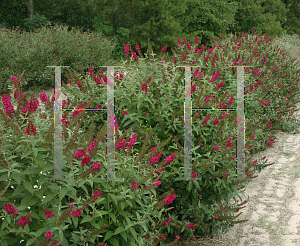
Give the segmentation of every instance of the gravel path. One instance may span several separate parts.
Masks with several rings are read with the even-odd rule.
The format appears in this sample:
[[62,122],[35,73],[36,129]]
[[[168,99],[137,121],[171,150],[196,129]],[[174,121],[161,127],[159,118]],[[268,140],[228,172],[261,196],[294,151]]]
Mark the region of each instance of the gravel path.
[[[220,230],[214,238],[220,242],[215,241],[213,244],[206,244],[200,243],[183,245],[201,245],[252,246],[256,245],[273,246],[289,246],[300,245],[300,167],[299,163],[300,157],[300,134],[291,134],[278,131],[274,135],[278,137],[277,141],[273,144],[274,148],[269,148],[259,154],[254,155],[251,159],[252,161],[260,157],[267,156],[268,163],[276,163],[267,167],[259,173],[257,172],[258,177],[245,186],[244,193],[248,202],[245,207],[241,210],[242,214],[239,216],[238,220],[248,219],[249,221],[240,224],[236,224],[227,234],[223,234]],[[300,108],[300,103],[298,103],[296,108]],[[295,115],[300,115],[300,112],[295,112]],[[235,202],[232,198],[231,203]]]

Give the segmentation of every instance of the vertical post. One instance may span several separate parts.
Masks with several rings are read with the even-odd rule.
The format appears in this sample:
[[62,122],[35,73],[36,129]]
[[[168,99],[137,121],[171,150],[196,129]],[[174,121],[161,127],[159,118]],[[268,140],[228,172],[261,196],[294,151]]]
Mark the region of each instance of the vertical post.
[[237,159],[237,178],[232,179],[243,180],[245,179],[245,115],[244,94],[245,83],[244,78],[244,66],[238,66],[237,69],[237,147],[236,145],[237,149],[236,155]]
[[184,138],[184,178],[177,178],[174,180],[201,180],[201,178],[191,178],[192,174],[192,129],[191,124],[192,124],[191,120],[192,120],[191,116],[192,112],[191,91],[191,69],[189,69],[193,66],[176,66],[177,67],[185,67],[185,87],[184,116],[184,125],[185,129]]
[[33,18],[34,13],[34,9],[33,0],[28,0],[28,7],[27,11],[29,15],[29,19],[32,20]]
[[233,178],[228,180],[247,180],[252,178],[246,178],[245,175],[245,113],[244,96],[245,88],[244,71],[244,67],[253,67],[251,66],[245,66],[241,65],[243,66],[228,66],[231,67],[237,67],[237,146],[236,158],[237,162],[237,178]]
[[114,101],[114,66],[98,66],[101,67],[107,67],[107,118],[108,122],[107,127],[107,171],[108,175],[107,176],[107,180],[120,180],[124,181],[124,177],[123,179],[117,178],[115,178],[115,160],[114,156],[115,148],[115,123],[114,114],[115,110]]
[[[54,178],[46,178],[46,180],[71,180],[71,178],[65,179],[62,178],[63,153],[62,152],[62,129],[61,125],[62,115],[62,110],[61,87],[61,67],[70,67],[68,66],[46,66],[49,67],[55,67],[55,85],[54,89],[55,91],[54,114],[54,135]],[[114,70],[113,66],[107,66],[108,70],[107,83],[107,98],[108,102],[107,106],[108,122],[107,128],[108,134],[107,140],[108,144],[107,152],[108,158],[107,162],[108,164],[108,178],[99,180],[120,180],[124,181],[124,178],[122,179],[115,178],[115,173],[114,152],[115,148],[114,137]],[[100,111],[96,109],[89,109],[88,111],[93,110]],[[68,110],[74,110],[73,108]],[[85,108],[84,111],[87,111]]]
[[[184,152],[184,166],[185,178],[178,178],[175,180],[201,180],[201,178],[191,178],[192,172],[192,141],[191,114],[192,110],[191,93],[191,72],[189,68],[193,66],[177,66],[180,67],[185,67],[185,86],[184,117],[185,129]],[[237,74],[237,102],[238,100],[237,109],[237,136],[238,134],[237,147],[238,173],[238,179],[245,179],[245,133],[245,118],[244,95],[244,72],[243,67],[238,67]],[[108,102],[107,107],[108,111],[107,112],[108,123],[107,128],[107,152],[108,160],[107,158],[108,179],[104,180],[125,180],[115,178],[115,169],[114,150],[115,150],[114,121],[114,66],[107,66],[107,98]],[[55,115],[54,120],[55,125],[54,154],[54,179],[46,179],[49,180],[62,180],[62,155],[61,122],[62,117],[61,112],[62,105],[61,104],[61,67],[70,67],[68,66],[46,66],[49,67],[55,67],[55,91],[57,96],[55,100],[57,107],[54,106]],[[213,111],[217,109],[209,109]],[[71,180],[70,178],[66,180]]]
[[54,108],[54,135],[55,133],[54,140],[54,178],[46,178],[46,180],[71,180],[71,178],[62,179],[62,175],[63,155],[62,152],[62,137],[61,139],[62,131],[61,122],[62,116],[61,83],[61,67],[70,67],[68,66],[46,66],[49,67],[55,67],[55,82],[54,93],[55,97]]
[[[238,134],[237,144],[238,176],[237,180],[244,180],[250,178],[245,178],[245,118],[244,95],[244,70],[243,70],[245,66],[238,67],[237,74],[237,109],[233,109],[237,111],[237,136]],[[184,117],[185,119],[185,124],[184,157],[184,166],[185,178],[177,178],[174,180],[201,180],[201,178],[197,179],[191,179],[192,171],[192,155],[191,150],[192,142],[191,119],[191,112],[193,109],[189,105],[191,98],[191,72],[189,68],[192,66],[178,66],[179,67],[185,67],[185,103],[184,101],[185,113]],[[216,109],[212,108],[208,110],[218,110]],[[200,67],[198,66],[194,66],[192,67]],[[251,67],[250,65],[246,67]],[[229,108],[225,110],[230,110]],[[236,180],[236,178],[233,179]]]

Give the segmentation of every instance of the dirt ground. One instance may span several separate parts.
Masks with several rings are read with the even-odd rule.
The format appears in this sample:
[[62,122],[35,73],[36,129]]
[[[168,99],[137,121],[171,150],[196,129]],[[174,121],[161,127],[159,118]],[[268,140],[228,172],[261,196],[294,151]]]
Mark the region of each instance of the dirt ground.
[[[278,137],[278,141],[273,144],[274,148],[269,148],[259,154],[255,155],[251,158],[252,161],[260,157],[267,156],[268,163],[276,163],[267,167],[257,175],[259,176],[245,186],[244,193],[248,202],[237,220],[249,219],[249,221],[236,225],[230,229],[227,234],[222,233],[220,229],[213,239],[207,238],[196,238],[196,242],[184,243],[178,242],[175,246],[188,245],[194,246],[207,245],[246,246],[262,245],[267,246],[285,246],[300,245],[300,167],[299,163],[300,157],[300,134],[291,134],[278,131],[274,134]],[[300,103],[298,103],[296,108],[300,108]],[[300,112],[296,112],[295,115],[300,115]],[[233,198],[230,202],[234,203]]]

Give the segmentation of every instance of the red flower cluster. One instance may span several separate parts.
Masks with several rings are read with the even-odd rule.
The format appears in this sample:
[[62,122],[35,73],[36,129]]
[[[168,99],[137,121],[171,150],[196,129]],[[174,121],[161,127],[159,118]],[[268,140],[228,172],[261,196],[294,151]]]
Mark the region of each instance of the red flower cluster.
[[7,203],[4,204],[4,210],[9,214],[13,214],[13,216],[16,216],[18,214],[19,210],[14,208],[11,204],[7,202]]

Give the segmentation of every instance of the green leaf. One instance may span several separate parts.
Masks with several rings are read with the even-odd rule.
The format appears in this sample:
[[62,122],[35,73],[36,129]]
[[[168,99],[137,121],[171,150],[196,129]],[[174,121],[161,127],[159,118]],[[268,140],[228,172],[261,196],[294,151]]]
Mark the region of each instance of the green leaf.
[[32,195],[28,194],[30,195],[27,195],[23,198],[21,202],[21,206],[27,206],[25,207],[32,206],[37,203],[40,202],[40,199],[37,199],[39,198]]
[[31,140],[32,145],[33,149],[36,145],[36,141],[35,140]]
[[20,179],[20,175],[18,173],[14,172],[11,174],[11,176],[17,183],[18,184],[20,185],[21,181]]
[[78,227],[78,217],[73,217],[72,215],[72,219],[74,223],[75,229]]
[[18,158],[20,156],[13,155],[6,158],[7,162],[8,161],[12,159]]
[[23,185],[33,196],[33,189],[32,184],[27,181],[25,181],[24,180]]
[[117,199],[115,195],[111,193],[111,194],[108,195],[112,198],[112,199],[117,207],[118,203],[117,205]]
[[130,205],[130,207],[134,207],[133,206],[131,202],[132,201],[126,200],[126,203]]
[[130,246],[139,246],[135,243],[133,242],[129,243],[132,245]]
[[50,194],[48,195],[43,199],[42,204],[46,203],[51,200],[54,199],[55,195],[56,194]]
[[[125,227],[125,231],[132,227],[133,226],[135,225],[132,223],[127,223],[129,224]],[[126,218],[127,218],[127,217],[126,216]],[[129,221],[130,221],[130,220],[129,219]]]
[[28,246],[32,244],[35,240],[36,239],[32,238],[28,240],[25,246]]
[[37,163],[38,164],[40,164],[38,166],[43,169],[44,168],[44,164],[45,166],[48,165],[44,163],[46,162],[44,161],[39,157],[41,156],[37,156],[33,158],[33,161]]
[[216,226],[214,227],[213,225],[212,229],[212,233],[213,235],[217,232],[218,228],[218,226]]
[[119,244],[118,240],[114,238],[110,238],[108,241],[115,246],[119,246]]
[[40,215],[39,217],[33,210],[31,216],[31,217],[36,219],[39,220],[40,219]]
[[68,191],[68,188],[67,187],[63,187],[60,192],[59,197],[59,201],[60,201],[64,198]]
[[197,189],[200,190],[200,187],[198,182],[200,181],[194,180],[193,181],[193,182]]
[[116,222],[116,218],[114,214],[113,213],[109,213],[109,216],[112,218],[114,222]]
[[88,215],[86,216],[85,216],[83,220],[82,219],[81,224],[86,223],[84,222],[88,222],[92,220],[92,217]]
[[37,148],[33,148],[34,157],[37,157],[38,153],[38,149]]
[[8,242],[6,241],[1,241],[2,245],[3,246],[8,246]]
[[54,192],[56,192],[60,191],[60,187],[55,183],[51,183],[48,187]]
[[121,209],[124,210],[122,209],[126,208],[127,204],[126,203],[122,201],[121,204]]
[[119,213],[121,215],[125,218],[131,215],[130,214],[130,213],[123,210],[120,210]]
[[[91,224],[91,225],[97,229],[100,229],[101,227],[99,224],[95,223],[94,224],[94,219]],[[94,218],[95,218],[95,217],[94,216]]]
[[122,227],[117,228],[114,234],[112,235],[116,235],[122,232],[124,232],[124,227],[120,226]]
[[95,212],[101,217],[102,219],[103,217],[101,216],[107,214],[110,212],[102,210],[99,210]]
[[186,228],[184,226],[181,228],[181,232],[179,233],[182,233]]
[[39,237],[41,234],[42,236],[42,233],[46,231],[44,230],[46,229],[42,228],[37,231],[36,232],[35,237]]
[[192,181],[191,180],[187,182],[190,182],[188,184],[187,191],[190,192],[192,188]]
[[9,215],[7,218],[8,224],[12,223],[11,222],[11,217]]
[[145,224],[147,222],[145,221],[141,222],[140,224],[143,228],[146,233],[148,229],[147,228]]
[[142,201],[138,200],[135,201],[135,202],[142,206],[144,205]]
[[14,197],[18,196],[21,192],[25,191],[24,190],[22,186],[18,186],[14,191],[11,196]]
[[138,212],[137,210],[136,212],[137,218],[139,221],[141,217],[139,213]]
[[100,204],[102,203],[103,200],[104,202],[105,198],[101,197],[100,197],[98,198],[97,199],[97,203]]
[[88,191],[86,187],[85,186],[84,184],[81,188],[85,191],[88,196]]
[[81,182],[80,180],[77,186],[79,187],[83,186],[83,185],[85,182],[85,180],[81,180]]
[[21,156],[21,159],[23,159],[29,155],[31,154],[31,150],[29,150]]
[[182,197],[181,202],[184,202],[187,198],[189,194],[188,192],[185,192]]
[[128,105],[128,101],[123,99],[119,107],[121,110],[123,106]]
[[122,237],[123,237],[126,242],[127,242],[127,233],[125,233],[124,231],[120,233]]
[[93,186],[93,180],[88,180],[90,179],[87,180],[86,179],[87,183],[88,181],[91,186],[92,188]]
[[47,177],[43,175],[41,175],[38,181],[39,186],[40,185],[43,185],[46,181],[46,179]]
[[40,190],[36,190],[35,192],[34,190],[34,195],[39,198],[42,199],[43,199],[43,194]]
[[7,217],[3,220],[1,228],[2,231],[4,228],[7,228],[5,227],[9,224],[8,223]]
[[107,231],[107,233],[106,234],[103,242],[104,242],[110,238],[113,234],[113,232],[111,231]]
[[140,107],[140,106],[142,102],[141,100],[138,100],[137,107],[137,111],[139,111]]
[[29,166],[26,170],[22,172],[22,175],[29,174],[27,175],[31,175],[36,172],[33,170],[35,168],[33,166]]
[[130,226],[130,230],[134,237],[137,242],[137,235],[135,230],[131,227]]
[[9,171],[9,169],[5,168],[4,168],[0,170],[0,173]]
[[[132,122],[128,120],[124,125],[124,127],[125,127],[130,124],[132,123]],[[124,119],[125,119],[125,118],[124,117]]]

